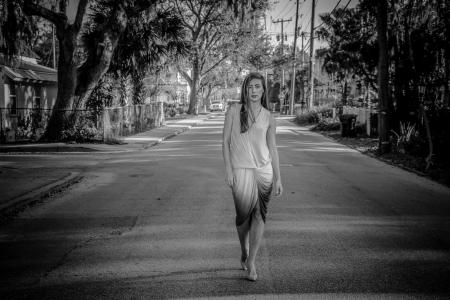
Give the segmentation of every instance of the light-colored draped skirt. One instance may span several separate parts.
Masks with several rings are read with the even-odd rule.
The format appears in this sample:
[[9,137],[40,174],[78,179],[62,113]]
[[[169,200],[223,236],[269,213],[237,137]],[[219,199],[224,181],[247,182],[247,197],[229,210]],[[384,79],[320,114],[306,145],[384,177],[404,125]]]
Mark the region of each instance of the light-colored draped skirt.
[[266,218],[268,204],[272,190],[273,180],[273,173],[272,164],[268,163],[266,166],[259,168],[247,168],[234,169],[235,183],[232,188],[234,201],[236,210],[236,225],[239,226],[243,224],[246,220],[254,215],[258,208],[264,223]]

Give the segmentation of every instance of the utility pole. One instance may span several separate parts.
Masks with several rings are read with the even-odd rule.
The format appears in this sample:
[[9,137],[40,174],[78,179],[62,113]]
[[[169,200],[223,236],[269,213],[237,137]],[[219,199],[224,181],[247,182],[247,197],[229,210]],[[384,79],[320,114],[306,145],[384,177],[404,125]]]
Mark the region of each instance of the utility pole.
[[56,25],[52,24],[52,44],[53,60],[53,68],[56,69],[56,51],[55,34],[55,26]]
[[298,27],[298,21],[299,13],[298,15],[299,7],[299,0],[296,0],[296,15],[294,31],[294,35],[293,54],[293,68],[291,80],[292,85],[291,92],[291,99],[289,109],[290,116],[291,115],[295,114],[294,113],[295,91],[295,84],[296,78],[295,74],[296,70],[295,63],[296,65],[296,47]]
[[266,100],[265,98],[266,102],[265,104],[268,108],[269,106],[269,101],[270,103],[269,95],[268,90],[269,92],[268,79],[268,71],[266,67],[265,72],[265,80],[266,92],[267,90],[266,95]]
[[302,30],[301,35],[302,40],[301,45],[302,45],[301,48],[302,53],[301,60],[301,66],[303,69],[304,59],[304,44],[305,32],[303,31]]
[[[301,44],[302,44],[301,49],[301,69],[303,69],[304,59],[304,42],[305,32],[302,31],[301,34],[302,41]],[[304,105],[306,103],[304,95],[305,93],[305,89],[304,85],[303,74],[301,78],[302,82],[302,86],[301,101],[302,102],[301,107],[303,113]]]
[[310,75],[310,101],[308,109],[309,108],[310,110],[313,106],[314,96],[314,78],[313,69],[314,49],[314,30],[315,4],[316,0],[312,0],[311,24],[310,41],[310,71],[309,69]]
[[[271,21],[274,23],[281,23],[281,49],[280,54],[282,58],[284,54],[284,23],[292,21],[292,18],[288,18],[290,19],[279,19],[276,21]],[[282,86],[284,86],[284,70],[283,68],[282,81]]]

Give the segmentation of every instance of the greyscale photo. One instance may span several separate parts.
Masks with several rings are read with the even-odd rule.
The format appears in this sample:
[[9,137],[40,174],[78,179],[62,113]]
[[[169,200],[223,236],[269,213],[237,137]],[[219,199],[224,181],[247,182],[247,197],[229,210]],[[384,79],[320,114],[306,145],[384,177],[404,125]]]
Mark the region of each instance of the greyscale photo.
[[450,3],[446,0],[29,0],[0,0],[0,299],[394,299],[450,299]]

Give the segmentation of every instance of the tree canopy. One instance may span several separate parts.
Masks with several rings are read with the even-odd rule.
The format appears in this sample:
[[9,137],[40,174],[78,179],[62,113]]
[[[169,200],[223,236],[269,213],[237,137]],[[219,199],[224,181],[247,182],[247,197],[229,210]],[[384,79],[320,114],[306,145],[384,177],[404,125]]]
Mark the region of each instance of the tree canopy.
[[[185,1],[175,0],[168,1],[168,6],[173,7],[178,13],[181,19],[181,23],[187,32],[188,37],[189,51],[188,55],[176,62],[179,71],[188,83],[190,87],[190,94],[189,113],[193,113],[196,109],[198,92],[201,87],[210,87],[214,85],[212,81],[215,77],[208,74],[222,65],[226,60],[237,56],[254,32],[247,32],[251,30],[245,27],[245,18],[238,23],[233,19],[233,15],[225,3],[219,1],[203,0],[189,0]],[[264,9],[265,1],[255,1],[252,6],[248,8],[251,14],[253,9],[258,8]]]
[[[387,0],[386,14],[387,22],[387,37],[386,42],[388,85],[386,93],[388,98],[387,107],[382,107],[384,113],[391,115],[390,126],[395,130],[400,127],[401,122],[416,124],[422,136],[426,136],[430,147],[428,159],[432,153],[432,139],[436,143],[450,145],[450,141],[446,136],[444,128],[449,128],[449,124],[444,121],[450,105],[450,39],[450,8],[447,0],[428,1],[412,0]],[[319,51],[318,55],[324,58],[324,70],[337,76],[338,80],[346,82],[349,78],[359,79],[369,84],[375,90],[380,91],[379,83],[374,80],[381,69],[378,65],[378,45],[375,41],[380,39],[375,24],[380,23],[377,19],[380,2],[361,0],[355,8],[337,9],[331,13],[322,15],[323,25],[318,31],[319,37],[328,42],[328,48]],[[434,136],[430,135],[433,128]]]
[[[64,128],[73,124],[77,117],[77,112],[85,103],[103,75],[112,67],[128,72],[139,72],[140,67],[134,70],[133,66],[143,66],[141,58],[147,61],[159,59],[174,50],[181,50],[184,33],[179,26],[181,22],[178,16],[157,8],[164,7],[166,1],[152,0],[129,0],[125,1],[97,0],[81,0],[73,2],[69,10],[67,0],[49,1],[24,1],[0,0],[0,51],[11,57],[21,52],[33,35],[32,24],[32,17],[40,17],[54,24],[59,47],[58,64],[58,93],[53,112],[44,137],[49,140],[58,140]],[[234,16],[243,17],[247,9],[259,1],[240,0],[217,1],[225,4],[226,8],[233,8]],[[131,41],[131,32],[138,32],[150,34],[138,40]],[[134,46],[133,51],[125,50],[132,45]],[[143,24],[150,27],[143,29]]]

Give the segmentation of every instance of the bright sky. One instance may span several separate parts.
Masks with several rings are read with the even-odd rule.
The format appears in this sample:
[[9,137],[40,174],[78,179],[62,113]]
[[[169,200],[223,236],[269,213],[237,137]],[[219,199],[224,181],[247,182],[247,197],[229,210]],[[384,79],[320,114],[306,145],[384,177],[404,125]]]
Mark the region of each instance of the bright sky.
[[[276,43],[276,34],[281,34],[281,22],[273,24],[272,20],[276,21],[280,19],[291,19],[291,22],[284,22],[284,31],[288,36],[287,43],[293,44],[296,10],[296,0],[270,0],[271,6],[266,17],[266,30],[272,36],[272,41]],[[301,27],[301,31],[306,31],[309,35],[311,23],[312,0],[299,0],[299,17],[298,26]],[[339,1],[340,0],[315,0],[316,4],[315,13],[315,26],[319,25],[321,22],[319,15],[323,13],[330,13]],[[359,0],[341,0],[338,7],[344,7],[350,1],[347,7],[355,7]],[[315,41],[314,48],[317,49],[325,44]],[[297,40],[297,45],[301,48],[301,38]],[[305,46],[308,40],[305,39]]]

